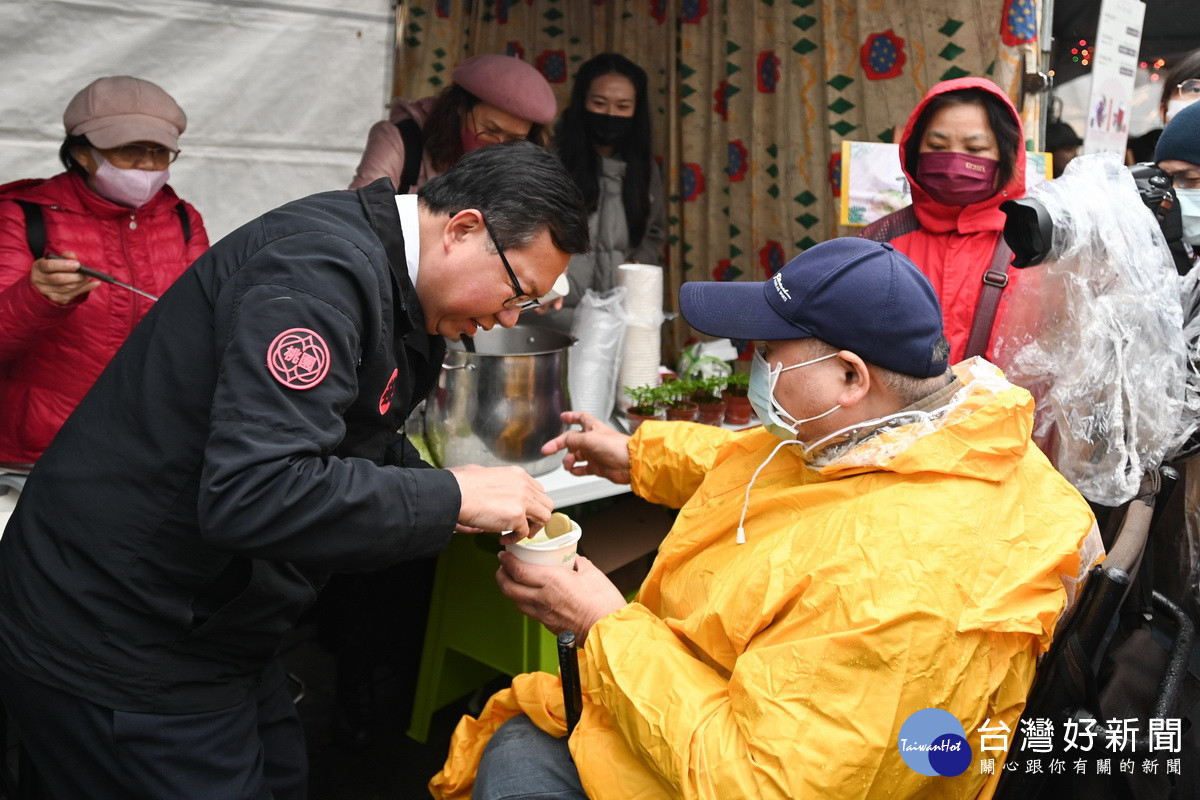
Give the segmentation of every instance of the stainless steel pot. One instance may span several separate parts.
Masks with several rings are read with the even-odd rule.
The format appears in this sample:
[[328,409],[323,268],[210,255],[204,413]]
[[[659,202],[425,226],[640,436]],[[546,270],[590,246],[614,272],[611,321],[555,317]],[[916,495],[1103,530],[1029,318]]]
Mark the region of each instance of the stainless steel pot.
[[436,391],[427,399],[425,415],[426,440],[436,464],[442,467],[475,464],[486,466],[519,465],[535,476],[552,471],[561,463],[562,455],[541,456],[540,447],[563,431],[560,413],[570,408],[567,379],[568,348],[576,342],[572,337],[549,328],[521,325],[508,329],[480,330],[474,338],[475,352],[468,352],[462,342],[449,341]]

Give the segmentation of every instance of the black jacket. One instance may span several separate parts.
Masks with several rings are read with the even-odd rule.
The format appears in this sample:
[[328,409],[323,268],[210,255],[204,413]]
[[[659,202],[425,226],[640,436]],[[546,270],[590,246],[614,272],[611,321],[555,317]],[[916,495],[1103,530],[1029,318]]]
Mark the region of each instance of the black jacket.
[[109,707],[130,711],[195,712],[227,707],[244,699],[262,668],[275,654],[282,634],[311,602],[330,572],[368,571],[440,551],[453,531],[461,500],[453,475],[426,466],[398,431],[408,413],[435,385],[444,349],[443,339],[424,333],[422,312],[405,266],[401,227],[390,183],[382,180],[362,189],[319,194],[278,208],[227,236],[193,264],[144,318],[35,467],[0,545],[0,657],[31,677]]

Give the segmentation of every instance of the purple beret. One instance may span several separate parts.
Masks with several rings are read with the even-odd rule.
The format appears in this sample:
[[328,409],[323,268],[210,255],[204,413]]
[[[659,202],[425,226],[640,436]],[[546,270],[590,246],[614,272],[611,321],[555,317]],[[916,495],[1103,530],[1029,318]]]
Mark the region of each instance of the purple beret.
[[553,122],[557,111],[556,99],[553,91],[543,75],[533,66],[515,57],[497,54],[483,54],[466,59],[453,70],[452,77],[454,82],[483,101],[507,113],[535,124],[548,125]]

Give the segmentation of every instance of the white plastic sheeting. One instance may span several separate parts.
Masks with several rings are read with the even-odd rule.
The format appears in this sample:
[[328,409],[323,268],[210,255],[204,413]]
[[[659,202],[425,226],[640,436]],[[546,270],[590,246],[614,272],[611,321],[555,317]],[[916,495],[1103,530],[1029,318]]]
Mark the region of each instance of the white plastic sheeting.
[[395,12],[386,0],[0,0],[0,184],[23,178],[48,177],[63,170],[56,154],[65,134],[61,115],[73,94],[97,77],[124,73],[156,82],[175,98],[188,116],[188,127],[181,140],[182,155],[171,168],[171,185],[201,212],[213,241],[254,217],[289,200],[320,191],[345,188],[352,177],[370,124],[383,117],[390,92]]
[[1036,186],[1027,196],[1044,204],[1053,222],[1052,247],[1045,263],[1023,270],[995,332],[992,352],[1010,380],[1029,389],[1037,401],[1034,437],[1053,463],[1089,500],[1113,507],[1133,498],[1145,471],[1155,469],[1196,429],[1197,413],[1186,352],[1180,280],[1157,222],[1141,200],[1132,176],[1115,155],[1108,153],[1076,157],[1061,178]]

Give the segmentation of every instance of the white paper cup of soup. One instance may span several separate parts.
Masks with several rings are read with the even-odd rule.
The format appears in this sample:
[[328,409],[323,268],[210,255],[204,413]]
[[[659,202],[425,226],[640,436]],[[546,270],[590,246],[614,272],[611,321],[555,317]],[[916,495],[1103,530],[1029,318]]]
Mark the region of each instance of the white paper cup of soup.
[[552,539],[541,541],[526,539],[514,544],[505,545],[506,550],[525,562],[533,564],[570,567],[576,558],[578,543],[581,537],[581,529],[578,523],[572,520],[572,528],[566,533]]

